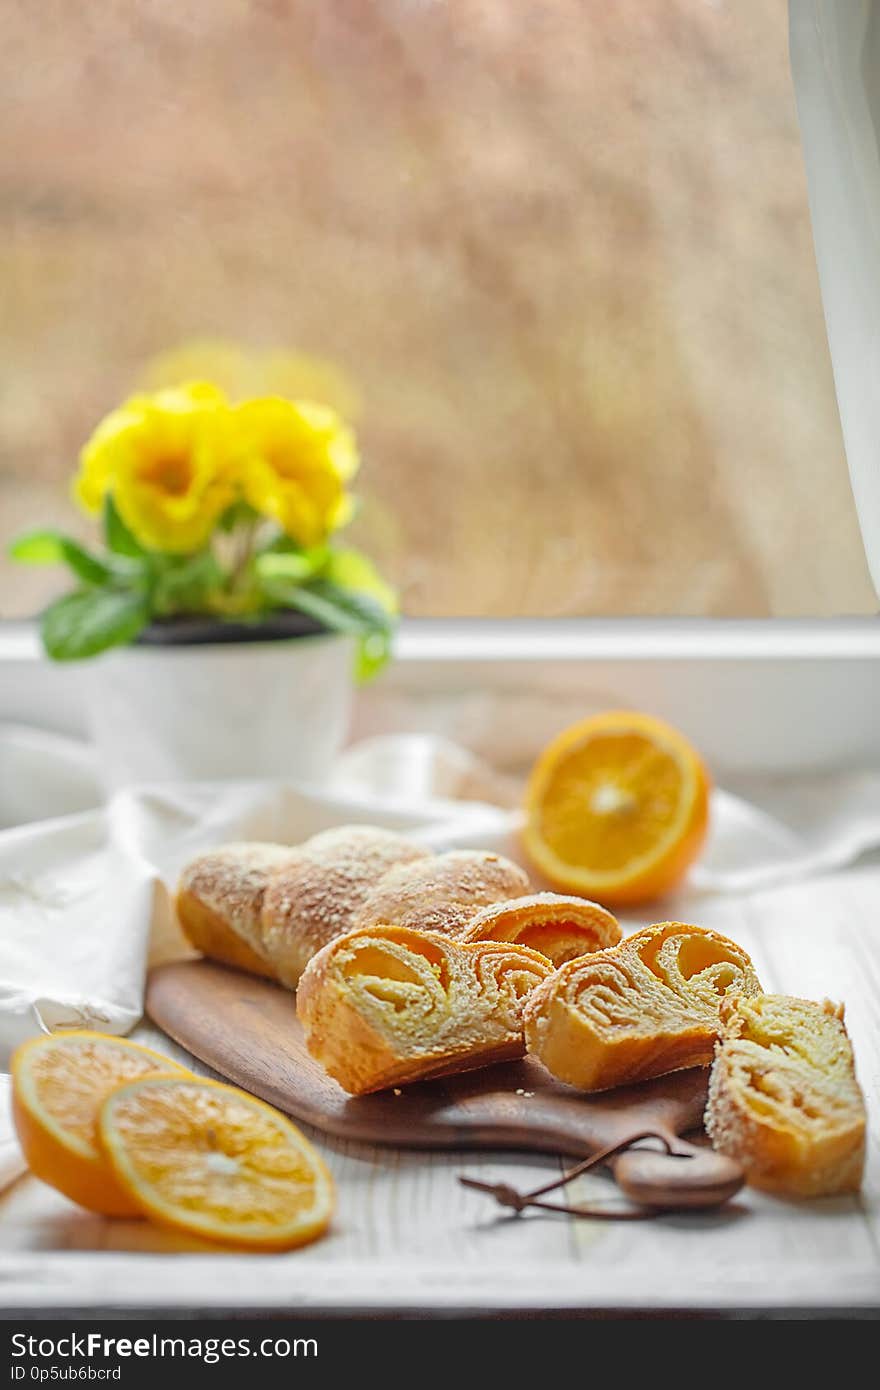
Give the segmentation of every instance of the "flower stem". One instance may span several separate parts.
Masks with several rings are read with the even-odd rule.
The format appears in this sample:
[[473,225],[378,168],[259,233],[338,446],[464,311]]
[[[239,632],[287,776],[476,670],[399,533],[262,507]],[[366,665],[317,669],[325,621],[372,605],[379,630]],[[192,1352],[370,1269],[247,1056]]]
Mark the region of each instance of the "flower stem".
[[231,538],[233,545],[226,580],[218,597],[220,610],[230,614],[246,613],[255,607],[254,601],[256,597],[252,564],[260,527],[259,517],[242,522],[235,530]]
[[257,521],[249,521],[241,525],[236,538],[238,542],[230,576],[230,589],[235,592],[240,590],[247,578],[254,551],[257,527]]

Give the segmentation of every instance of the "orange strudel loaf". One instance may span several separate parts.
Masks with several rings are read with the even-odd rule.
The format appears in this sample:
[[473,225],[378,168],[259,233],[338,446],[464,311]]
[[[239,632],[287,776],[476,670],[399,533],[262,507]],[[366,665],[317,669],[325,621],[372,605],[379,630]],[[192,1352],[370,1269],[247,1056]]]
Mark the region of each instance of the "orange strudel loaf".
[[480,910],[457,937],[464,941],[496,940],[526,945],[544,954],[556,967],[570,960],[615,945],[621,939],[621,929],[615,917],[603,907],[584,898],[545,892],[493,904]]
[[865,1155],[865,1103],[855,1074],[853,1053],[844,1023],[842,1006],[783,996],[759,995],[724,1000],[721,1008],[722,1032],[711,1075],[705,1125],[716,1149],[739,1160],[752,1184],[784,1195],[804,1197],[856,1191],[861,1184]]
[[587,1091],[601,1090],[689,1067],[709,1065],[720,1029],[721,1001],[734,994],[758,994],[761,987],[746,951],[718,933],[673,921],[642,929],[615,947],[570,962],[560,968],[532,994],[524,1011],[526,1046],[557,1078]]
[[444,935],[387,925],[358,930],[332,942],[315,956],[304,971],[297,994],[297,1008],[309,1050],[347,1092],[359,1094],[442,1074],[463,1071],[523,1055],[522,1010],[525,998],[553,969],[544,956],[525,947],[488,941],[464,945]]

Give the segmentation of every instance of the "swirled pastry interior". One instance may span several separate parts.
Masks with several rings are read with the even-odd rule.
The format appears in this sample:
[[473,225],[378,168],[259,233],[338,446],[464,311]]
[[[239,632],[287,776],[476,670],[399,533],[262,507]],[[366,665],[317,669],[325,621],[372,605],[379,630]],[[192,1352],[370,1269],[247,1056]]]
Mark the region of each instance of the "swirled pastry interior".
[[269,881],[263,901],[261,935],[263,953],[272,963],[274,974],[287,986],[294,989],[308,961],[325,943],[349,931],[375,883],[397,866],[428,858],[428,850],[390,831],[372,826],[340,826],[312,837],[291,853],[285,866]]
[[396,925],[422,931],[438,931],[455,937],[465,928],[480,909],[495,902],[517,898],[529,892],[529,881],[524,871],[510,860],[496,853],[462,850],[433,855],[413,863],[400,864],[386,873],[365,898],[353,921],[353,927],[358,928],[392,922]]
[[330,943],[306,966],[297,993],[297,1007],[309,1050],[344,1089],[355,1095],[446,1073],[457,1072],[521,1056],[524,1050],[521,1016],[524,999],[553,969],[542,955],[525,947],[494,942],[462,944],[442,935],[388,925],[358,930]]
[[264,950],[262,938],[262,911],[264,897],[271,875],[286,864],[294,853],[288,846],[253,842],[226,845],[191,861],[182,871],[176,898],[178,920],[187,938],[195,948],[210,957],[240,969],[273,978],[276,973]]
[[747,954],[739,946],[716,932],[670,921],[640,930],[617,946],[565,964],[534,992],[524,1010],[525,1033],[528,1049],[558,1078],[587,1091],[600,1090],[710,1062],[720,1027],[720,1004],[728,995],[759,993],[761,987]]
[[615,917],[603,907],[584,898],[545,892],[494,904],[480,910],[461,933],[459,939],[466,941],[492,940],[514,942],[540,951],[557,967],[570,960],[616,945],[621,940],[621,929]]
[[861,1185],[865,1152],[865,1107],[855,1073],[851,1045],[844,1025],[842,1006],[774,995],[726,1000],[721,1008],[722,1032],[711,1076],[705,1125],[716,1149],[739,1160],[752,1184],[785,1195],[805,1197],[854,1191]]

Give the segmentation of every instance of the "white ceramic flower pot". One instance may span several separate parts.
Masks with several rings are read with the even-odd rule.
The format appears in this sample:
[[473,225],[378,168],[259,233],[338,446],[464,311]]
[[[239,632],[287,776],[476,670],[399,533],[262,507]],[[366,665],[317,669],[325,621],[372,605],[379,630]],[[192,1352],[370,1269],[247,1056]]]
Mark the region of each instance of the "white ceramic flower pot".
[[346,736],[351,709],[353,655],[351,639],[338,634],[321,634],[255,642],[133,647],[114,650],[81,666],[88,724],[106,787],[110,790],[137,783],[175,780],[272,779],[319,781],[326,775]]

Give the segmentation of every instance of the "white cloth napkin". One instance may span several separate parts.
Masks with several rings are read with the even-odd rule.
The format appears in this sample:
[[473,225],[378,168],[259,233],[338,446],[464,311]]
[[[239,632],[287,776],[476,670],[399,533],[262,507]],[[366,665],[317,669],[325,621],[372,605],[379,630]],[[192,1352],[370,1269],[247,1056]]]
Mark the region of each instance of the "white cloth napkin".
[[[350,821],[385,825],[444,847],[462,836],[477,844],[503,841],[511,817],[495,805],[453,799],[460,785],[476,786],[481,774],[478,764],[460,749],[412,737],[376,740],[374,749],[355,748],[341,760],[333,783],[321,791],[279,783],[177,784],[119,792],[102,805],[96,778],[89,782],[82,747],[50,735],[47,750],[37,733],[7,728],[0,731],[0,770],[3,789],[4,830],[0,831],[0,1069],[18,1043],[44,1028],[92,1027],[112,1032],[126,1033],[140,1017],[147,960],[168,959],[187,951],[174,922],[168,892],[184,863],[196,853],[235,838],[296,843],[325,828]],[[71,814],[51,815],[59,801]],[[486,772],[486,787],[495,790],[498,781]],[[11,826],[17,811],[26,823]]]

